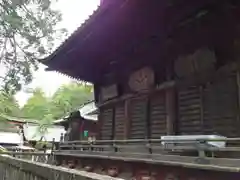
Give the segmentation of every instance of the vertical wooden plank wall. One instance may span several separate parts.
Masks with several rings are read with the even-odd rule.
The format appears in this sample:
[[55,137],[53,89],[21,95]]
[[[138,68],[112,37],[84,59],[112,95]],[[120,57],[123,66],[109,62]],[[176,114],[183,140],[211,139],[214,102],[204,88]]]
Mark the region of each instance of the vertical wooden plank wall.
[[101,129],[101,139],[139,139],[160,138],[161,135],[170,135],[177,134],[181,135],[217,134],[229,137],[236,137],[239,133],[239,102],[238,95],[239,91],[237,81],[237,75],[234,74],[227,77],[212,81],[204,84],[177,89],[177,94],[175,88],[170,88],[158,94],[132,99],[114,104],[108,107],[102,108],[101,113],[102,124]]
[[178,116],[177,129],[177,133],[180,135],[201,134],[202,133],[201,122],[201,101],[200,88],[197,86],[190,86],[192,87],[182,88],[178,89]]
[[196,134],[216,134],[225,136],[230,137],[237,137],[239,133],[238,126],[239,128],[239,110],[238,101],[239,93],[238,95],[237,77],[236,73],[229,73],[229,75],[217,78],[210,82],[206,82],[205,84],[188,87],[182,89],[178,89],[178,113],[179,115],[177,125],[178,134],[189,134],[187,135]]
[[101,131],[101,139],[139,139],[160,138],[161,135],[170,135],[177,134],[182,135],[217,134],[229,137],[235,137],[240,134],[238,128],[240,124],[239,119],[239,78],[237,73],[229,73],[228,75],[220,77],[208,82],[203,83],[200,85],[192,85],[188,87],[180,88],[169,88],[161,92],[132,99],[127,100],[113,104],[108,107],[101,108],[101,118],[102,122]]
[[151,130],[151,139],[158,139],[161,137],[159,136],[166,135],[167,133],[167,117],[166,106],[166,102],[165,91],[159,93],[154,95],[155,96],[150,97],[150,121],[151,126],[149,127]]
[[222,78],[207,84],[204,89],[203,96],[203,110],[204,132],[207,134],[213,133],[218,134],[229,137],[236,137],[238,133],[238,98],[236,78],[236,74],[233,74],[226,77],[222,77]]
[[115,135],[115,139],[121,139],[119,140],[125,139],[125,104],[124,102],[120,102],[116,104],[115,109],[115,133],[114,131]]
[[146,137],[146,127],[147,107],[147,99],[146,97],[142,97],[140,98],[136,98],[131,100],[130,115],[130,129],[129,138],[132,139],[145,139]]
[[101,131],[100,129],[101,139],[104,140],[111,140],[113,136],[112,132],[113,126],[113,108],[111,107],[104,107],[100,108],[101,128],[100,126]]

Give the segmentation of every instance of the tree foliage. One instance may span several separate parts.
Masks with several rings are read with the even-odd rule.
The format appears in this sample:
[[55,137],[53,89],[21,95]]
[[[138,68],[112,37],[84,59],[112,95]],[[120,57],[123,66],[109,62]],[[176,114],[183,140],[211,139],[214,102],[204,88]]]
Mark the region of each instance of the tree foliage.
[[40,120],[44,119],[45,115],[50,113],[49,104],[48,98],[46,97],[44,93],[40,88],[36,88],[33,92],[32,96],[29,98],[27,102],[22,109],[24,116],[28,118],[36,119]]
[[9,94],[4,91],[0,91],[0,114],[6,114],[10,116],[21,116],[21,111],[17,101],[13,95],[11,94]]
[[47,97],[43,92],[42,90],[38,88],[33,91],[32,95],[22,109],[24,116],[27,118],[39,119],[41,124],[50,124],[54,118],[55,119],[61,118],[64,116],[68,113],[74,110],[79,109],[82,104],[92,99],[92,87],[93,86],[74,82],[69,84],[61,86],[51,97]]
[[13,91],[20,90],[23,84],[31,82],[32,78],[32,70],[37,70],[37,59],[47,55],[50,52],[56,38],[61,38],[62,35],[65,35],[66,30],[62,29],[57,29],[57,24],[61,19],[61,13],[51,8],[53,1],[49,0],[2,0],[0,3],[0,63],[4,68],[5,73],[1,74],[2,86],[7,91]]
[[67,85],[64,85],[58,89],[54,95],[53,96],[51,100],[52,111],[54,112],[54,118],[58,118],[62,117],[67,114],[67,113],[80,108],[81,105],[86,102],[92,99],[92,86],[90,85],[78,83],[71,83]]
[[28,100],[26,104],[21,108],[19,106],[14,96],[3,91],[0,91],[0,131],[16,131],[17,129],[12,125],[6,122],[5,120],[8,119],[8,116],[17,117],[22,117],[22,118],[39,120],[39,127],[35,135],[39,135],[43,136],[46,132],[48,127],[52,124],[53,120],[61,118],[69,113],[74,110],[79,109],[82,104],[92,99],[92,86],[86,84],[73,82],[66,85],[61,86],[51,97],[47,97],[44,93],[42,89],[38,88],[31,90],[32,95]]
[[10,116],[17,117],[21,116],[21,111],[16,99],[15,98],[12,94],[9,94],[3,91],[0,91],[0,131],[17,131],[16,127],[11,124],[7,123],[6,119],[4,115],[6,114]]

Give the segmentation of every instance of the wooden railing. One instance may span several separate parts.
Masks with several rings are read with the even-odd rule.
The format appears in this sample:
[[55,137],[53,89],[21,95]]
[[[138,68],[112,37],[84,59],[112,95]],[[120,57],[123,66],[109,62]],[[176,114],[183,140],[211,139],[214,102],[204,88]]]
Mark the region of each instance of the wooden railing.
[[9,156],[14,157],[19,159],[23,159],[28,160],[33,162],[37,162],[49,164],[54,164],[54,157],[52,153],[36,152],[15,152],[9,151],[7,152],[0,152],[0,155],[7,157]]
[[[140,161],[152,163],[161,163],[169,165],[179,165],[184,167],[188,166],[192,168],[194,167],[206,169],[214,169],[218,170],[222,169],[230,171],[239,171],[238,168],[240,165],[240,148],[238,145],[234,146],[229,144],[240,144],[240,138],[220,138],[218,139],[209,139],[187,140],[173,140],[151,139],[120,140],[98,140],[93,142],[85,141],[78,141],[62,142],[60,145],[60,149],[54,152],[55,155],[60,156],[72,156],[79,157],[100,158],[118,160],[124,159],[126,161]],[[220,147],[212,146],[209,142],[226,142],[227,146],[225,147]]]
[[136,148],[140,152],[144,151],[152,154],[155,150],[168,151],[195,151],[199,152],[199,156],[203,155],[201,151],[219,152],[217,151],[240,152],[240,146],[235,146],[217,147],[208,143],[215,142],[225,142],[229,143],[233,142],[240,145],[240,138],[223,138],[221,139],[209,139],[187,140],[177,140],[145,139],[123,140],[97,140],[93,142],[85,141],[73,141],[61,142],[60,149],[67,149],[89,151],[108,151],[119,152],[123,148],[129,149]]
[[95,174],[96,173],[91,173],[78,170],[68,169],[63,167],[59,167],[43,163],[35,162],[28,160],[21,159],[10,156],[6,156],[0,155],[0,180],[61,180],[65,179],[74,180],[87,180],[85,179],[94,180],[123,180],[119,178],[113,178],[108,176]]

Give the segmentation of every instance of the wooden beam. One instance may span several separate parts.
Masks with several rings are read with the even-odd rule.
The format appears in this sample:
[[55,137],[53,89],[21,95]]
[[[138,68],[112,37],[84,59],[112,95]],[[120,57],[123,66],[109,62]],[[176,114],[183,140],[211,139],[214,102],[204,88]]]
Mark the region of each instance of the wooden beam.
[[209,163],[205,164],[203,164],[199,163],[199,157],[184,156],[176,155],[151,154],[147,154],[131,153],[128,152],[124,153],[113,154],[112,152],[96,152],[92,153],[81,151],[75,152],[70,150],[62,152],[64,151],[55,152],[54,155],[59,156],[68,156],[84,158],[105,159],[107,159],[128,162],[143,162],[147,164],[153,164],[169,166],[181,167],[193,169],[198,169],[207,170],[227,172],[235,172],[239,173],[240,171],[239,167],[240,163],[240,160],[236,159],[220,158],[211,158],[207,157],[203,159]]
[[167,90],[166,91],[166,110],[167,132],[168,135],[172,135],[175,134],[174,129],[175,124],[176,120],[176,93],[175,88],[171,88]]
[[[177,132],[174,132],[176,124],[177,110],[176,104],[177,100],[176,90],[175,86],[173,86],[165,90],[166,108],[166,122],[167,134],[169,135],[173,135]],[[173,79],[174,75],[174,69],[173,62],[170,62],[168,66],[166,68],[166,77],[168,82],[169,82]]]

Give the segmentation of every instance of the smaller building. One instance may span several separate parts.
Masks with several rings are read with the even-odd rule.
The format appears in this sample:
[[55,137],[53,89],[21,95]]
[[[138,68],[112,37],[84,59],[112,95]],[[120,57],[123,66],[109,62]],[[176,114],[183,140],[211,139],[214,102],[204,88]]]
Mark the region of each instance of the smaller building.
[[94,100],[83,105],[79,110],[72,112],[67,116],[62,119],[54,121],[54,124],[64,126],[65,130],[67,131],[65,135],[64,140],[86,140],[89,138],[96,138],[98,134],[98,109],[95,105],[95,104]]
[[0,114],[0,117],[2,121],[0,123],[0,134],[1,132],[0,139],[0,144],[2,141],[2,144],[1,145],[5,147],[7,146],[9,150],[12,150],[17,148],[20,149],[22,149],[18,147],[22,147],[25,145],[29,146],[29,142],[26,139],[24,134],[23,129],[24,124],[29,123],[34,124],[38,124],[38,120],[29,119],[16,117],[11,116],[4,114]]
[[0,126],[0,131],[7,132],[18,132],[18,133],[22,132],[23,126],[24,124],[29,123],[34,124],[38,124],[38,120],[22,118],[10,116],[4,114],[0,114],[0,118],[3,120],[0,122],[1,125]]
[[16,132],[0,132],[0,145],[6,148],[7,149],[12,149],[13,147],[22,146],[23,144],[23,136],[20,136],[22,135]]
[[93,121],[97,121],[98,119],[98,114],[99,112],[97,107],[96,106],[94,101],[90,101],[92,102],[89,102],[83,105],[79,110],[81,114],[81,116],[85,119],[91,120]]
[[54,125],[46,126],[46,130],[44,130],[44,133],[40,132],[41,126],[38,120],[29,119],[16,117],[12,117],[4,114],[0,114],[0,118],[2,118],[4,126],[2,124],[0,127],[0,131],[2,131],[7,132],[4,134],[11,133],[16,135],[14,136],[21,136],[22,140],[22,144],[16,143],[15,144],[16,146],[23,147],[23,145],[31,146],[35,147],[38,141],[41,141],[45,143],[52,142],[53,138],[56,143],[60,142],[60,137],[62,133],[66,133],[63,127]]

